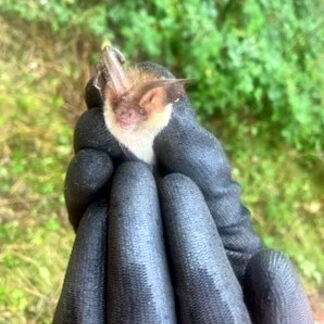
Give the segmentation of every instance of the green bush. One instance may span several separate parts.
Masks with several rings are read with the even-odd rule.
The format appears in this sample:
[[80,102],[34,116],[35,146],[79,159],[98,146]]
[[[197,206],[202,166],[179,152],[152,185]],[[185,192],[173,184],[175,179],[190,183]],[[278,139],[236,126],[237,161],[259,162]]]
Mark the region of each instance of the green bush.
[[[133,60],[148,59],[164,63],[179,76],[192,78],[191,94],[194,105],[202,119],[208,121],[216,117],[222,120],[225,125],[239,127],[242,118],[251,121],[255,132],[261,132],[261,125],[265,125],[274,132],[278,142],[284,140],[290,145],[305,152],[313,154],[321,150],[324,140],[322,129],[324,125],[323,93],[324,85],[324,70],[319,61],[324,49],[320,0],[293,0],[281,1],[249,0],[205,1],[191,0],[185,1],[165,0],[109,1],[109,5],[97,0],[62,0],[58,1],[36,0],[4,0],[0,11],[8,17],[21,19],[36,26],[51,30],[62,38],[68,39],[80,37],[90,39],[94,45],[107,40],[119,47]],[[227,118],[230,111],[232,120]]]

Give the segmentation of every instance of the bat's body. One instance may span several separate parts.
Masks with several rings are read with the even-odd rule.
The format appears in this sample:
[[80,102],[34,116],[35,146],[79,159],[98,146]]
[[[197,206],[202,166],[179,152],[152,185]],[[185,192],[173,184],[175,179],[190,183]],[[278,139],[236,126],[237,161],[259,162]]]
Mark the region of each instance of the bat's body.
[[172,112],[172,103],[183,94],[183,84],[185,80],[171,79],[160,79],[156,76],[147,72],[141,71],[136,68],[123,69],[120,54],[113,48],[104,49],[103,58],[104,64],[98,69],[96,83],[102,92],[104,99],[104,118],[107,128],[119,143],[141,160],[149,164],[154,164],[155,160],[154,156],[153,145],[154,140],[157,135],[169,122]]

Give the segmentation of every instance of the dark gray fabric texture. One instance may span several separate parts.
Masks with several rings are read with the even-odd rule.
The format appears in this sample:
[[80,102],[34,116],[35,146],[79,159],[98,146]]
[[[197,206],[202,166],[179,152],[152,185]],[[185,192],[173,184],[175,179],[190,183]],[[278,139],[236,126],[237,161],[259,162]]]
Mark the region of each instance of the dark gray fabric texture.
[[108,309],[108,323],[131,323],[135,324],[156,323],[176,323],[176,318],[173,293],[167,263],[167,258],[164,243],[156,183],[150,170],[147,166],[139,162],[126,162],[118,169],[113,181],[109,212],[110,218],[109,222],[108,249],[108,294],[109,298]]
[[85,94],[84,98],[88,109],[95,107],[102,107],[103,105],[104,99],[101,92],[100,92],[98,88],[93,86],[94,78],[91,78],[88,82],[85,89]]
[[107,189],[109,180],[113,171],[113,164],[108,154],[102,151],[91,149],[81,149],[75,156],[70,163],[67,172],[64,190],[65,199],[68,211],[70,221],[75,231],[76,230],[83,214],[89,203],[99,196],[101,192]]
[[255,255],[250,261],[247,269],[245,287],[247,302],[249,306],[255,323],[270,324],[313,324],[312,313],[305,292],[292,264],[286,256],[276,251],[268,250],[264,250]]
[[53,324],[87,324],[91,323],[98,324],[102,324],[106,323],[106,282],[107,278],[106,271],[107,239],[107,206],[106,202],[99,201],[91,204],[87,209],[80,223],[66,273],[61,295],[58,303],[53,322]]
[[[220,143],[198,124],[187,96],[176,103],[170,124],[157,138],[154,147],[161,167],[166,177],[155,179],[147,165],[137,162],[122,162],[133,158],[126,154],[104,126],[102,108],[92,106],[102,103],[89,83],[86,90],[86,100],[89,110],[83,114],[76,127],[74,144],[76,156],[72,161],[66,176],[65,197],[70,220],[76,230],[76,238],[53,323],[176,323],[230,323],[278,324],[306,324],[313,323],[308,300],[295,272],[289,261],[278,252],[264,250],[250,223],[249,213],[240,202],[240,187],[231,180],[229,164]],[[166,77],[172,76],[165,68],[152,63],[142,63],[140,67]]]
[[[225,253],[223,245],[214,221],[199,188],[188,178],[181,174],[169,174],[161,182],[161,201],[172,266],[175,277],[175,289],[182,323],[213,323],[217,324],[228,323],[251,323],[247,309],[244,303],[242,291]],[[232,306],[235,300],[235,307]]]
[[118,159],[122,158],[123,153],[121,147],[112,135],[108,131],[104,122],[103,113],[102,108],[98,108],[94,107],[94,108],[86,111],[80,118],[77,123],[74,134],[74,149],[76,153],[82,149],[88,148],[92,148],[103,151],[109,154],[110,158],[114,159]]

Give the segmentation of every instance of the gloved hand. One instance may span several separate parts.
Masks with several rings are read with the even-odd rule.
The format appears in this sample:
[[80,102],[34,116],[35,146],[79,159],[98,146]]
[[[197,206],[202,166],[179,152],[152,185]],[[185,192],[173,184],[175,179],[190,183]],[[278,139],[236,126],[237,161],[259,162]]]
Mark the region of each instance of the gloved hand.
[[[313,323],[310,307],[306,295],[290,261],[280,253],[264,249],[251,227],[248,211],[240,203],[238,185],[231,181],[229,164],[219,142],[198,124],[188,99],[184,97],[176,103],[170,123],[156,138],[154,149],[164,176],[154,177],[150,167],[139,161],[129,161],[118,144],[105,127],[102,114],[102,97],[90,81],[86,89],[86,100],[88,108],[77,123],[74,140],[75,156],[68,169],[65,190],[66,202],[70,220],[76,232],[76,238],[66,274],[61,296],[55,314],[54,323],[108,323],[225,323],[304,324]],[[161,66],[151,63],[142,63],[139,67],[167,77],[173,76]]]

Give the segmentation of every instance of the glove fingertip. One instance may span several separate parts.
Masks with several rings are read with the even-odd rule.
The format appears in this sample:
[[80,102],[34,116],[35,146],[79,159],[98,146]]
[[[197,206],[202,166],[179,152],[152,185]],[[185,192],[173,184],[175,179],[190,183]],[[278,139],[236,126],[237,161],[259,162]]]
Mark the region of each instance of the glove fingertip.
[[248,306],[256,323],[273,324],[287,323],[288,324],[309,324],[313,323],[311,308],[305,292],[291,261],[283,254],[272,250],[262,250],[253,257],[250,261],[247,268],[244,285]]
[[94,84],[94,78],[91,78],[88,82],[85,88],[85,101],[88,109],[90,109],[96,107],[103,107],[103,99],[102,95],[100,91]]

